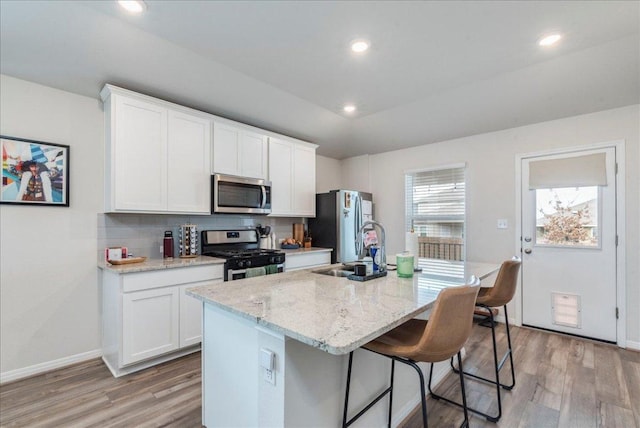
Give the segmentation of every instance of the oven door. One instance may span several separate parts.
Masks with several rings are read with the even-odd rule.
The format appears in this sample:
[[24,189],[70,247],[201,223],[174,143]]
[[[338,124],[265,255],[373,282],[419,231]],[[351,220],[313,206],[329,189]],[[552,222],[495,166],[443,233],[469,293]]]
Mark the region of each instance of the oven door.
[[[246,278],[246,275],[247,269],[238,269],[234,270],[230,269],[226,269],[225,272],[224,280],[226,281],[230,281],[242,279]],[[279,264],[277,265],[278,269],[278,273],[282,273],[284,270],[284,264]]]
[[212,213],[226,213],[269,214],[271,211],[271,184],[268,180],[238,177],[220,174],[214,174],[212,177]]

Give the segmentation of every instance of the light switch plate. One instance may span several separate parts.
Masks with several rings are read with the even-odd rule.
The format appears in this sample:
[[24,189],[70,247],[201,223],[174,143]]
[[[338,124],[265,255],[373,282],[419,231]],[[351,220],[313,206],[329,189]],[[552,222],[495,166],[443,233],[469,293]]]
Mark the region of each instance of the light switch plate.
[[506,219],[498,219],[497,222],[497,228],[500,229],[507,229],[508,227],[508,220]]
[[260,366],[267,370],[271,370],[270,371],[274,370],[275,360],[275,354],[271,351],[267,349],[263,348],[260,351]]

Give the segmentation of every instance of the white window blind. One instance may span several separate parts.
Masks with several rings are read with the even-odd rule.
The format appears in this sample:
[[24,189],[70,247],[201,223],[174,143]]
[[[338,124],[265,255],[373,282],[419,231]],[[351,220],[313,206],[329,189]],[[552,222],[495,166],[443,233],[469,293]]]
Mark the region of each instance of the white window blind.
[[444,169],[415,172],[405,175],[406,225],[406,232],[412,229],[423,236],[462,237],[465,219],[465,190],[464,167],[457,167]]

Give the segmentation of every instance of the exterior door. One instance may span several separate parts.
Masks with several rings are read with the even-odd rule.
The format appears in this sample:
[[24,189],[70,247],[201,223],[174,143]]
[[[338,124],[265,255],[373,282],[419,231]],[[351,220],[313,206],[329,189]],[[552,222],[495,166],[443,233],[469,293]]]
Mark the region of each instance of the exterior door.
[[617,325],[616,290],[616,170],[615,147],[544,156],[522,158],[522,320],[523,324],[596,339],[615,342]]

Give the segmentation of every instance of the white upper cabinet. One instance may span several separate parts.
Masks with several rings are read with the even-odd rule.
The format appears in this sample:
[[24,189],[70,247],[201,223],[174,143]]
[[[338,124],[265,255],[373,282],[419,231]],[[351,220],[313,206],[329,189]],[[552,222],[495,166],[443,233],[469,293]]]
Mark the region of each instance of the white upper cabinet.
[[307,217],[315,217],[316,175],[316,161],[315,148],[299,145],[295,145],[294,149],[293,164],[293,208],[294,214]]
[[167,110],[157,105],[115,95],[111,97],[112,110],[111,125],[108,129],[111,133],[111,141],[106,141],[111,150],[111,167],[107,174],[111,173],[110,194],[107,211],[162,211],[167,209],[167,169],[159,166],[167,164]]
[[168,210],[174,212],[210,213],[211,208],[210,201],[211,172],[210,167],[211,127],[211,121],[203,118],[189,115],[179,112],[170,111],[168,119]]
[[108,85],[100,92],[105,105],[106,129],[106,167],[105,212],[126,212],[210,214],[210,180],[211,120],[204,114],[166,102]]
[[245,177],[267,179],[268,175],[268,164],[267,160],[268,152],[268,141],[266,136],[243,128],[220,122],[214,122],[213,152],[213,172]]
[[315,154],[316,146],[273,138],[269,138],[269,179],[272,185],[271,193],[272,197],[272,216],[294,216],[315,217]]

